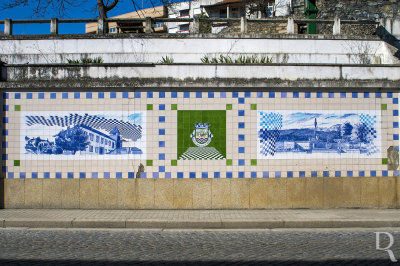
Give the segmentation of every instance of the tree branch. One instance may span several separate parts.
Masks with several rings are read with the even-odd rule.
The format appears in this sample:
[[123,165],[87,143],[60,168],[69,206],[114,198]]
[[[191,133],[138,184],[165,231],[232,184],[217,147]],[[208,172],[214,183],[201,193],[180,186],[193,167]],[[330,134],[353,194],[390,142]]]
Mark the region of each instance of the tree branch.
[[113,3],[109,4],[111,5],[105,6],[106,12],[107,12],[114,8],[117,4],[119,0],[114,0]]

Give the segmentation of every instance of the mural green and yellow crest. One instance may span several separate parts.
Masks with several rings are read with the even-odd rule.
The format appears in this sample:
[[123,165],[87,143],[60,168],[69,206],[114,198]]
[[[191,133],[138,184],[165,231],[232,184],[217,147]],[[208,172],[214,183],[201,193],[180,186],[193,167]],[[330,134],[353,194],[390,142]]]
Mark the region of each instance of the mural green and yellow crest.
[[199,111],[185,110],[180,110],[178,113],[178,129],[177,140],[178,146],[177,148],[178,158],[184,160],[191,160],[226,159],[226,110]]

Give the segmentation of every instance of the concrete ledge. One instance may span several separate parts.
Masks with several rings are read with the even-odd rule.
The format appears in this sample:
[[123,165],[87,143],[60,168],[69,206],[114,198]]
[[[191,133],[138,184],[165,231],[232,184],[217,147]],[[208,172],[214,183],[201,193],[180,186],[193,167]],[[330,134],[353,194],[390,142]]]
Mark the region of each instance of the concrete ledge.
[[21,227],[34,228],[116,228],[139,229],[259,229],[298,228],[369,228],[394,227],[400,227],[400,220],[388,220],[376,219],[372,220],[356,219],[339,220],[329,219],[320,219],[298,220],[294,219],[270,220],[264,220],[260,219],[254,220],[223,220],[218,221],[214,220],[208,220],[198,221],[194,220],[186,221],[176,221],[155,219],[151,220],[127,220],[123,219],[119,220],[113,219],[66,219],[62,220],[42,219],[25,219],[7,219],[0,221],[1,228]]
[[283,221],[274,221],[276,220],[268,221],[250,221],[244,224],[242,221],[238,220],[234,221],[230,220],[226,221],[222,221],[222,227],[220,228],[229,229],[268,229],[281,228],[285,228],[285,222]]
[[112,33],[112,34],[99,35],[95,34],[63,34],[51,35],[47,34],[39,35],[41,34],[29,35],[1,35],[0,40],[66,40],[70,39],[74,40],[81,39],[85,40],[92,39],[130,39],[134,38],[143,39],[204,39],[267,39],[299,39],[330,40],[380,40],[380,38],[376,36],[357,36],[335,35],[302,34],[240,34],[236,33],[218,34],[202,34],[158,33],[153,33],[149,34],[143,33],[122,33],[116,34]]
[[391,227],[400,227],[400,220],[392,220],[388,221],[376,220],[359,220],[355,219],[356,220],[317,220],[309,221],[311,220],[297,221],[285,221],[282,228],[353,228],[357,227],[368,228]]
[[63,220],[43,219],[30,219],[24,218],[26,219],[7,219],[3,221],[3,226],[4,228],[11,227],[20,227],[39,228],[71,228],[72,226],[72,221],[68,219]]
[[125,220],[117,220],[97,219],[74,219],[71,223],[73,228],[126,228],[126,225]]
[[189,78],[184,80],[174,79],[150,79],[142,78],[120,79],[113,79],[86,79],[54,80],[56,81],[42,80],[39,82],[35,80],[0,82],[0,89],[9,90],[19,90],[23,89],[30,90],[38,89],[42,90],[69,89],[74,88],[77,90],[95,90],[107,88],[125,88],[130,90],[135,89],[160,89],[164,88],[180,90],[191,90],[196,89],[200,90],[217,88],[235,91],[239,89],[243,89],[254,90],[254,88],[262,88],[266,91],[274,91],[277,89],[292,91],[294,87],[296,91],[308,91],[312,88],[328,92],[333,90],[337,91],[341,91],[349,89],[362,92],[369,90],[374,91],[380,87],[382,91],[389,90],[397,90],[399,86],[399,81],[377,80],[319,80],[315,81],[309,80],[296,80],[254,79],[233,78],[229,79],[218,78],[197,80],[195,81]]
[[[387,82],[400,80],[400,65],[341,65],[319,64],[263,64],[265,65],[239,64],[162,64],[151,67],[138,65],[139,66],[125,65],[116,66],[112,65],[74,66],[62,65],[58,66],[32,65],[8,65],[4,67],[6,71],[7,76],[6,80],[10,82],[27,81],[56,81],[69,80],[102,79],[124,80],[129,79],[169,79],[170,81],[181,80],[191,81],[200,84],[204,81],[218,79],[244,79],[248,80],[257,79],[287,81],[297,81],[306,80],[315,82],[329,80],[333,81],[337,80],[356,81],[371,80]],[[309,73],[305,77],[304,73]]]

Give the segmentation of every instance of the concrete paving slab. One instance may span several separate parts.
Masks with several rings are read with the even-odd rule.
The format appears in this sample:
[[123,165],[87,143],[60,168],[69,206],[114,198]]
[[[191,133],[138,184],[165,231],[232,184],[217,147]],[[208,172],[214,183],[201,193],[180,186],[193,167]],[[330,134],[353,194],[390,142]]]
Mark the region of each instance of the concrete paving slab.
[[125,220],[123,219],[74,219],[72,222],[72,227],[75,228],[126,228]]
[[288,228],[365,228],[400,227],[400,209],[350,209],[316,210],[301,209],[289,210],[76,210],[54,209],[2,209],[0,213],[0,224],[1,228],[14,227],[43,228],[103,228],[158,229],[265,229]]
[[10,218],[12,219],[5,219],[3,222],[3,228],[14,227],[18,227],[39,228],[71,228],[72,226],[72,221],[68,219],[64,220],[48,219],[35,219],[25,218],[21,219],[15,218],[17,219]]

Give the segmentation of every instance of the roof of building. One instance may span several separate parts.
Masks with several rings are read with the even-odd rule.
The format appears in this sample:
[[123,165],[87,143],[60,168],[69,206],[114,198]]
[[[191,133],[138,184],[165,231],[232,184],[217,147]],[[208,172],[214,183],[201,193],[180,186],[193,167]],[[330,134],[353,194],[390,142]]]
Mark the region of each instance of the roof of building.
[[86,129],[95,133],[109,139],[113,141],[116,141],[109,136],[97,130],[85,125],[81,124],[81,125],[78,126],[85,129]]
[[[121,15],[110,17],[113,18],[143,18],[147,17],[156,18],[163,18],[168,16],[168,14],[167,10],[165,6],[155,6],[157,7],[146,8],[148,9],[143,9],[127,13],[125,13]],[[97,31],[97,22],[90,22],[92,23],[87,23],[85,26],[85,32],[88,33],[92,33]],[[109,25],[110,28],[114,27],[117,23],[115,22],[110,22]]]
[[221,1],[214,4],[208,5],[203,5],[208,7],[215,6],[219,6],[231,4],[240,3],[245,2],[242,0],[223,0],[225,1]]

